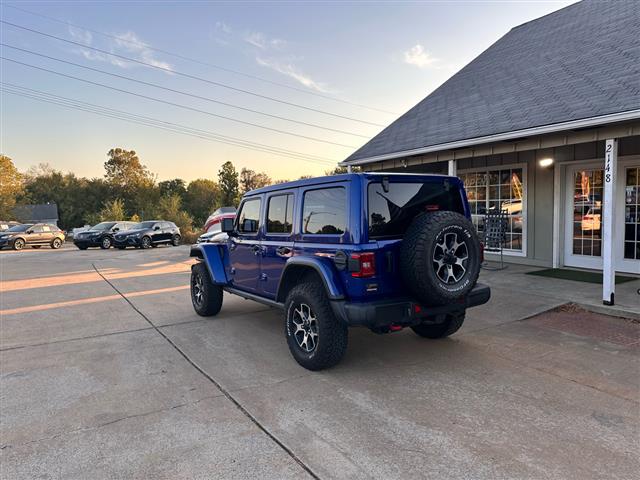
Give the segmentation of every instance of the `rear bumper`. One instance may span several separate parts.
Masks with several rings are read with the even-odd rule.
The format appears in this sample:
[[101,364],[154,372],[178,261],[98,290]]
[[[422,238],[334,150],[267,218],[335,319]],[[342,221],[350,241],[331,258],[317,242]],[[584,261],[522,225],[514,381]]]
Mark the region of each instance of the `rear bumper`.
[[441,306],[429,307],[420,304],[414,300],[408,298],[362,303],[353,303],[342,301],[332,301],[331,303],[335,314],[350,326],[363,326],[374,329],[387,327],[391,325],[409,326],[422,323],[424,320],[453,313],[463,312],[469,308],[487,303],[491,295],[490,288],[482,284],[477,284],[469,295],[456,302]]

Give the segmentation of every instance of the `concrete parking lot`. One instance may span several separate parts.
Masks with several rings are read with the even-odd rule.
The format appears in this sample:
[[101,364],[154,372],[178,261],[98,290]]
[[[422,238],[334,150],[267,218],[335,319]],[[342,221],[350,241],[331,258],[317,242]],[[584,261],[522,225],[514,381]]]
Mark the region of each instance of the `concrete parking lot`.
[[535,292],[514,291],[507,286],[495,286],[491,303],[469,312],[466,324],[458,334],[446,340],[430,341],[419,338],[409,330],[382,336],[363,330],[352,330],[345,360],[332,370],[314,373],[301,369],[288,354],[280,311],[227,295],[220,315],[206,320],[193,313],[188,288],[190,263],[187,247],[146,250],[31,250],[0,253],[1,280],[0,296],[0,475],[2,479],[37,478],[85,479],[122,478],[407,478],[540,479],[636,478],[640,467],[640,342],[632,341],[638,326],[621,319],[599,319],[632,339],[626,342],[559,329],[551,317],[534,315],[563,303]]

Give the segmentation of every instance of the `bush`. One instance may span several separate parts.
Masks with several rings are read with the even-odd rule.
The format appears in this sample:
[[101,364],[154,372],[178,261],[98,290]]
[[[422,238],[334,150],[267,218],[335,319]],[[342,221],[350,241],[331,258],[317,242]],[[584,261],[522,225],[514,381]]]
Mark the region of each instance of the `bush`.
[[182,244],[186,244],[187,245],[196,243],[197,239],[201,234],[203,232],[197,231],[184,231],[186,232],[181,232],[182,234]]

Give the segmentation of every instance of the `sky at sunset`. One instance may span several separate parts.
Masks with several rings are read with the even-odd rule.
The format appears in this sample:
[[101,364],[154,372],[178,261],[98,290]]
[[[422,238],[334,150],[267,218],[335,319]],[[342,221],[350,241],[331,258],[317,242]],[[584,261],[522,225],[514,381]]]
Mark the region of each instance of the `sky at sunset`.
[[0,7],[2,47],[0,152],[11,157],[20,171],[41,163],[82,176],[103,176],[107,150],[116,146],[137,151],[143,163],[161,179],[215,177],[220,165],[230,159],[238,168],[247,167],[280,179],[322,174],[347,156],[515,26],[564,7],[572,1],[524,2],[171,2],[154,1],[146,2],[2,2]]

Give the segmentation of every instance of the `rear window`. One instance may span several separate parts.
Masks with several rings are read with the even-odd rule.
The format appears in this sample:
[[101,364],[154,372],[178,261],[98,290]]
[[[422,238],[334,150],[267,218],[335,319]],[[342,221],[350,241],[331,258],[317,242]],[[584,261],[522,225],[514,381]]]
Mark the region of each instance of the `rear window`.
[[389,191],[385,192],[381,183],[370,183],[368,187],[369,238],[402,237],[414,218],[419,214],[425,211],[446,210],[464,214],[462,199],[457,188],[452,187],[447,191],[444,184],[439,182],[430,183],[389,183]]
[[341,187],[333,187],[331,188],[307,191],[304,196],[303,213],[303,233],[308,234],[343,234],[346,229],[346,195],[345,188]]

